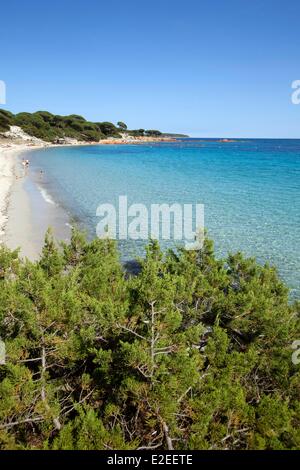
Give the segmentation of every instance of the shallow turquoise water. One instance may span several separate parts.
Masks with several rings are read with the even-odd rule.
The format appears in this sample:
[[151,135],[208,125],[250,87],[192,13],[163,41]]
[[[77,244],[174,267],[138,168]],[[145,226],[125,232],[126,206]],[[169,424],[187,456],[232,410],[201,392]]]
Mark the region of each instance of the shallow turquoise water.
[[[300,177],[300,140],[249,140],[226,143],[190,139],[179,142],[150,145],[124,146],[96,146],[55,148],[33,152],[30,157],[33,171],[45,170],[42,184],[55,200],[64,205],[94,236],[97,222],[96,209],[100,203],[115,203],[120,195],[127,195],[129,203],[144,203],[148,208],[151,203],[203,203],[205,207],[205,223],[210,237],[214,239],[217,252],[222,254],[239,250],[256,257],[261,262],[267,261],[277,266],[281,276],[291,288],[293,296],[300,297],[300,207],[299,203]],[[139,252],[139,244],[132,243],[121,246],[125,257],[133,256]]]

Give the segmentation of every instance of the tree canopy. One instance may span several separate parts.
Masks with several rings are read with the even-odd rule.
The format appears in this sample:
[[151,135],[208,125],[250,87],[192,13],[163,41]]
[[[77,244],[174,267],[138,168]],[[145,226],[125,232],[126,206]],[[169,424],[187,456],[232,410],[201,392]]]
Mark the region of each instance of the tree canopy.
[[300,447],[300,369],[292,361],[291,342],[300,338],[299,303],[288,303],[288,290],[279,279],[274,268],[257,264],[254,259],[246,259],[239,253],[230,255],[225,259],[216,259],[211,241],[206,241],[203,250],[162,253],[156,241],[149,244],[145,259],[140,260],[140,273],[131,277],[123,270],[115,243],[107,239],[87,242],[82,234],[74,231],[70,243],[57,248],[50,232],[46,237],[42,254],[37,262],[21,261],[16,252],[0,247],[0,335],[6,346],[6,363],[0,366],[0,449],[295,449]]
[[120,129],[125,131],[126,129],[127,131],[127,126],[124,122],[120,121],[117,123],[117,124]]
[[97,123],[86,121],[84,117],[74,114],[66,116],[55,115],[45,111],[38,111],[34,113],[21,112],[15,115],[5,110],[0,110],[0,132],[7,132],[13,125],[21,127],[27,133],[31,136],[41,139],[45,141],[54,142],[58,139],[69,138],[73,138],[82,141],[97,141],[109,137],[120,137],[119,130],[114,124],[109,122]]
[[[127,131],[127,126],[124,122],[120,121],[115,125],[109,121],[99,122],[92,122],[88,121],[83,117],[77,114],[73,114],[66,116],[55,115],[47,111],[38,111],[34,113],[22,112],[15,115],[8,111],[0,109],[0,134],[10,130],[10,126],[20,126],[28,135],[50,142],[55,142],[60,139],[71,138],[81,141],[91,142],[97,142],[102,139],[112,137],[121,138],[120,132]],[[128,133],[133,136],[159,137],[163,135],[159,130],[150,130],[138,129],[136,130],[129,130]]]

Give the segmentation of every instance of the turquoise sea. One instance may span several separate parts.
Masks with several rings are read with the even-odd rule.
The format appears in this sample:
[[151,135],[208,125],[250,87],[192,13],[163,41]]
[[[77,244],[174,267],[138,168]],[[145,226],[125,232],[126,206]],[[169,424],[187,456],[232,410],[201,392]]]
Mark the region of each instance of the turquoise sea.
[[[292,290],[292,296],[300,298],[300,206],[299,202],[300,186],[300,140],[241,140],[225,143],[211,140],[186,139],[173,143],[134,145],[63,147],[35,151],[30,154],[31,171],[38,175],[41,169],[40,187],[46,200],[60,204],[94,237],[98,220],[96,216],[97,206],[102,203],[117,203],[119,195],[128,195],[128,204],[143,203],[148,207],[153,203],[203,203],[205,207],[205,223],[209,237],[213,238],[218,255],[241,250],[247,255],[254,256],[261,262],[267,261],[277,266],[280,274]],[[140,244],[132,241],[121,245],[123,258],[129,258],[140,253]]]

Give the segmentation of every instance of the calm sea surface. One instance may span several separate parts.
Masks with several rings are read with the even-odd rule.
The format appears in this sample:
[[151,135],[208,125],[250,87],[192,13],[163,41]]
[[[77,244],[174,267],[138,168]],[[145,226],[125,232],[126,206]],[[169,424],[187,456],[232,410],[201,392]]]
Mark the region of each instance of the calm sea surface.
[[[41,169],[45,172],[40,179],[40,186],[48,202],[52,199],[66,208],[93,237],[99,219],[96,215],[97,206],[102,203],[117,203],[119,195],[127,195],[129,204],[142,203],[149,207],[153,203],[203,203],[205,207],[205,223],[210,237],[214,239],[218,255],[241,250],[247,255],[256,256],[261,263],[267,261],[277,266],[280,274],[292,290],[292,296],[300,298],[300,206],[299,202],[300,186],[300,140],[241,140],[230,143],[187,139],[173,143],[154,144],[146,145],[63,147],[31,152],[31,171],[38,174]],[[125,259],[140,254],[140,243],[131,242],[120,246]]]

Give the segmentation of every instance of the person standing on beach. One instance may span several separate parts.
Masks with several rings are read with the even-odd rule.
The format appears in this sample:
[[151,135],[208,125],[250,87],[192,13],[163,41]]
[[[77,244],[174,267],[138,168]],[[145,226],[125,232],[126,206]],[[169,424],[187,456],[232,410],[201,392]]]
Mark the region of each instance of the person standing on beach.
[[28,174],[27,173],[27,170],[29,166],[30,163],[28,159],[25,160],[23,157],[22,161],[22,165],[24,169],[24,175]]
[[24,158],[22,160],[22,164],[24,171],[24,176],[26,172],[26,162]]

